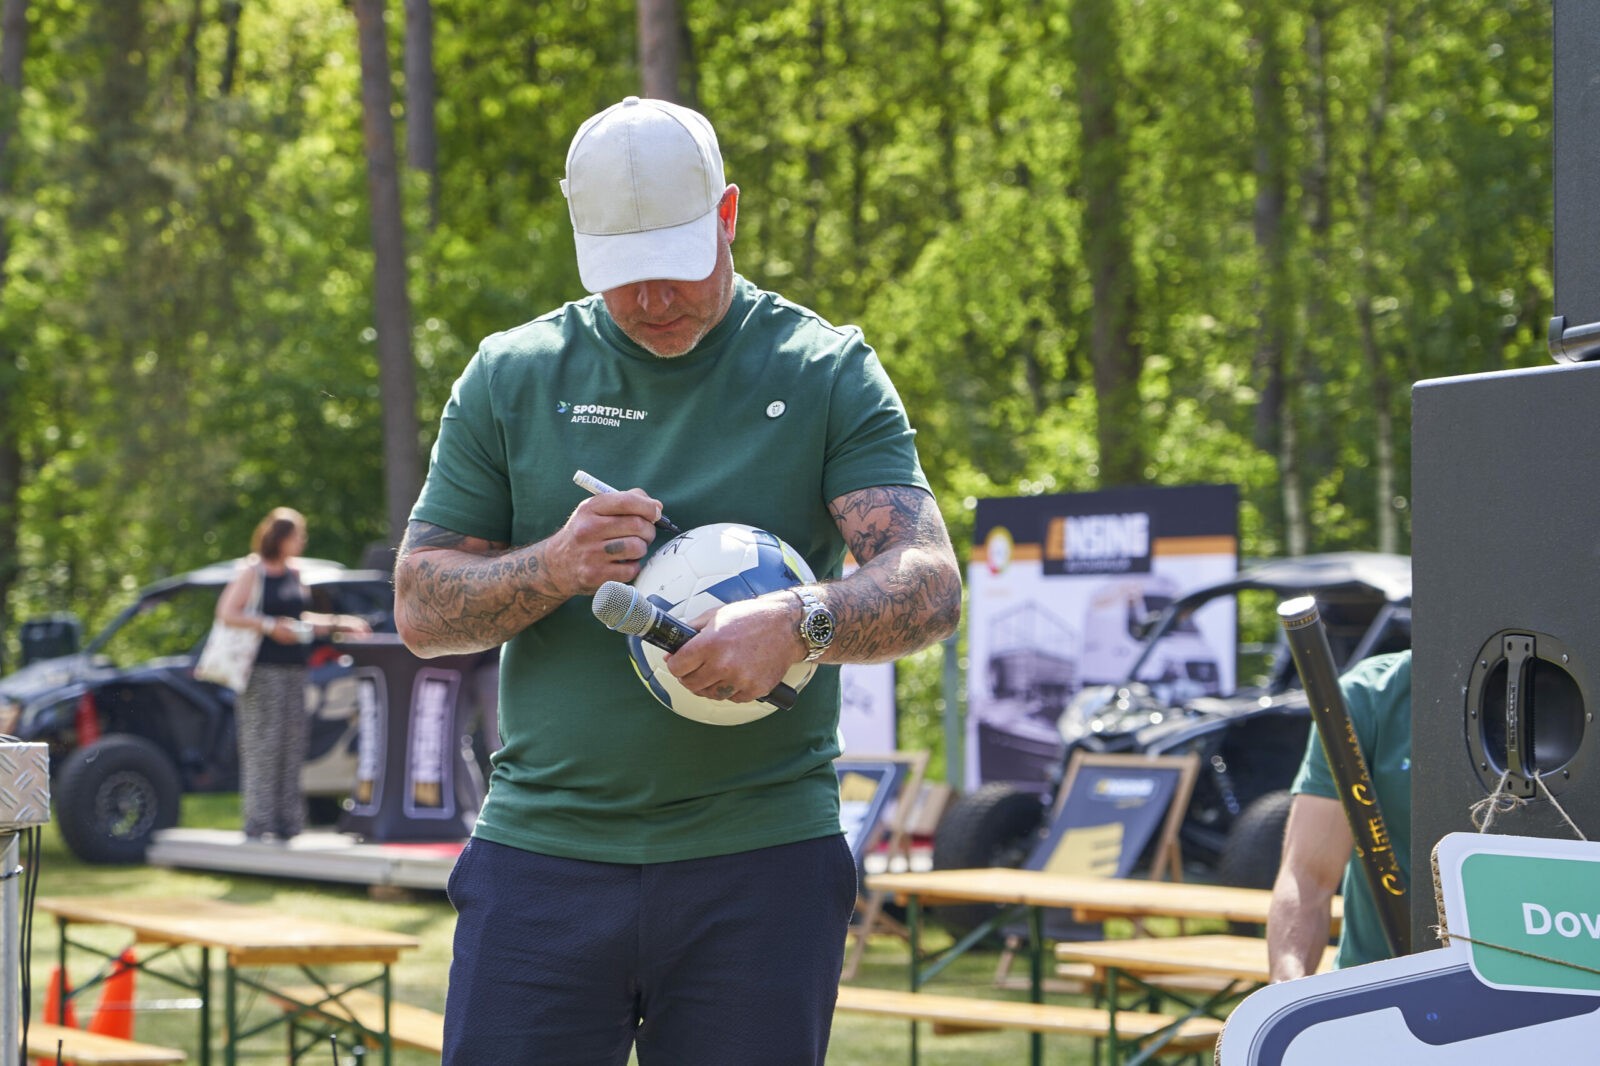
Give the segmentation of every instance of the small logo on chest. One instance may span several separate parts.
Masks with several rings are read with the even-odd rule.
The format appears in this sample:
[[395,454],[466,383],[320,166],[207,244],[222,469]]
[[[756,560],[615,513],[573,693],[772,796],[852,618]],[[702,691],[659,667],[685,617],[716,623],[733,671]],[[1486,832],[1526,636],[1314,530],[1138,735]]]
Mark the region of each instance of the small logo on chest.
[[574,403],[563,400],[556,402],[557,414],[567,416],[569,424],[586,424],[613,427],[620,427],[624,422],[643,421],[648,417],[648,411],[597,403]]

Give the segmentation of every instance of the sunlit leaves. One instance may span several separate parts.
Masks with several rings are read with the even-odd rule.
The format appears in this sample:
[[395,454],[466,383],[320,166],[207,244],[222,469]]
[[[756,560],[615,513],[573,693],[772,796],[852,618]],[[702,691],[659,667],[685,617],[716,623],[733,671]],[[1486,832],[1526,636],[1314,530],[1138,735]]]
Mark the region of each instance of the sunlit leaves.
[[[189,0],[36,2],[18,148],[17,194],[0,207],[12,237],[0,329],[15,345],[27,479],[22,500],[23,577],[11,614],[68,607],[103,618],[127,583],[239,552],[261,511],[288,502],[311,515],[315,551],[353,562],[382,529],[379,411],[355,27],[341,0],[243,4],[233,94],[218,87],[227,39],[209,4],[188,58]],[[1277,459],[1254,436],[1262,383],[1252,364],[1265,309],[1282,312],[1303,378],[1294,395],[1314,548],[1371,547],[1378,514],[1373,398],[1358,325],[1364,311],[1394,383],[1396,496],[1408,496],[1408,384],[1420,378],[1541,363],[1550,301],[1550,11],[1546,0],[1273,2],[1121,0],[1116,7],[1127,221],[1146,364],[1139,393],[1149,483],[1238,482],[1247,555],[1283,550]],[[1092,489],[1102,484],[1087,342],[1091,278],[1086,265],[1083,166],[1070,39],[1075,0],[877,0],[684,0],[696,94],[719,128],[729,177],[744,190],[735,259],[740,271],[839,322],[861,324],[905,396],[928,469],[959,541],[971,496]],[[429,230],[420,181],[404,187],[420,418],[429,438],[449,385],[480,339],[581,294],[560,180],[570,134],[592,112],[638,89],[632,4],[622,0],[435,0],[441,220]],[[1266,277],[1255,238],[1256,152],[1268,140],[1283,153],[1287,254]],[[1262,11],[1274,16],[1284,128],[1265,137],[1249,93],[1263,50],[1251,34]],[[390,36],[398,51],[402,21],[391,3]],[[108,71],[131,89],[108,99]]]

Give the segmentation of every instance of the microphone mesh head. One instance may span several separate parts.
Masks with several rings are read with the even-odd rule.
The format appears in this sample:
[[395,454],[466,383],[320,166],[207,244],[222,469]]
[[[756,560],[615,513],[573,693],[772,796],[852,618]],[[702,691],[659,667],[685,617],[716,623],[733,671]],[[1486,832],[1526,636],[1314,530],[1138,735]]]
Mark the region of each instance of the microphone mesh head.
[[633,587],[617,581],[607,581],[600,586],[593,598],[592,610],[597,619],[610,629],[633,635],[641,635],[649,626],[649,612],[637,610],[640,599],[638,591]]

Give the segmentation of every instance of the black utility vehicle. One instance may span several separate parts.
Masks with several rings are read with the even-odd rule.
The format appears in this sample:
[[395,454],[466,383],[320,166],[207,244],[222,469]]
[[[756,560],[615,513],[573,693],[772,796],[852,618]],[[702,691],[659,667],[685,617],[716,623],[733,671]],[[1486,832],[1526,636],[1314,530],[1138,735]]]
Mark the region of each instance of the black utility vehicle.
[[[1184,695],[1195,687],[1179,673],[1144,682],[1164,637],[1181,632],[1197,609],[1221,597],[1254,598],[1255,618],[1274,618],[1276,603],[1308,593],[1316,597],[1336,663],[1342,671],[1365,657],[1410,647],[1410,558],[1392,554],[1347,552],[1265,562],[1244,568],[1229,580],[1185,593],[1137,626],[1144,646],[1120,683],[1088,687],[1071,698],[1058,721],[1063,751],[1045,787],[1004,782],[987,783],[957,800],[935,831],[934,868],[1020,866],[1031,851],[1072,754],[1077,750],[1175,755],[1199,752],[1202,766],[1179,834],[1185,862],[1194,876],[1222,883],[1269,887],[1277,869],[1291,783],[1311,729],[1309,708],[1282,631],[1262,654],[1264,670],[1230,696]],[[975,908],[941,908],[946,924],[969,928],[982,918]]]
[[[149,585],[81,650],[76,647],[77,622],[58,615],[23,626],[24,666],[0,681],[0,733],[49,745],[52,798],[59,830],[73,853],[86,862],[123,863],[140,861],[154,831],[177,824],[181,793],[237,791],[238,763],[232,690],[193,678],[193,667],[210,628],[217,597],[239,564],[229,560]],[[308,758],[302,781],[316,820],[331,821],[355,777],[358,718],[354,686],[339,683],[351,671],[335,644],[319,643],[313,652],[306,704],[311,720]],[[375,630],[392,632],[393,591],[386,571],[350,570],[330,561],[303,558],[297,561],[312,596],[312,610],[363,616]]]

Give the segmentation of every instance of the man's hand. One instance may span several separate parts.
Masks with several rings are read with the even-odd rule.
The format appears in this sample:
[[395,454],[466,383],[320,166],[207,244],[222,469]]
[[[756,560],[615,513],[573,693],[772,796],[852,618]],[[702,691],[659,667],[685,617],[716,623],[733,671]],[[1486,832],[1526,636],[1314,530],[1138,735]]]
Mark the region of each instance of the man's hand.
[[627,491],[602,494],[582,500],[562,528],[543,543],[545,564],[557,589],[565,592],[565,599],[578,595],[591,595],[607,580],[630,583],[638,574],[657,532],[653,523],[661,516],[663,504],[636,488]]
[[805,659],[805,646],[799,634],[799,600],[788,590],[719,606],[685,621],[699,633],[665,661],[669,670],[690,691],[707,698],[742,703],[758,700],[770,693],[794,664]]
[[[860,565],[849,577],[807,586],[838,618],[836,637],[821,659],[828,663],[891,661],[946,637],[958,624],[961,598],[960,571],[934,499],[922,489],[906,486],[888,486],[849,493],[832,500],[829,506],[843,538]],[[787,590],[721,606],[687,621],[701,632],[666,660],[669,670],[692,692],[715,699],[748,702],[766,696],[792,666],[805,659],[808,649],[798,630],[803,611],[795,592]]]
[[516,548],[413,520],[398,556],[395,575],[397,629],[408,648],[423,657],[480,651],[499,645],[541,619],[573,596],[592,594],[606,580],[632,582],[657,532],[653,524],[663,505],[638,489],[585,498],[558,531],[541,542]]

